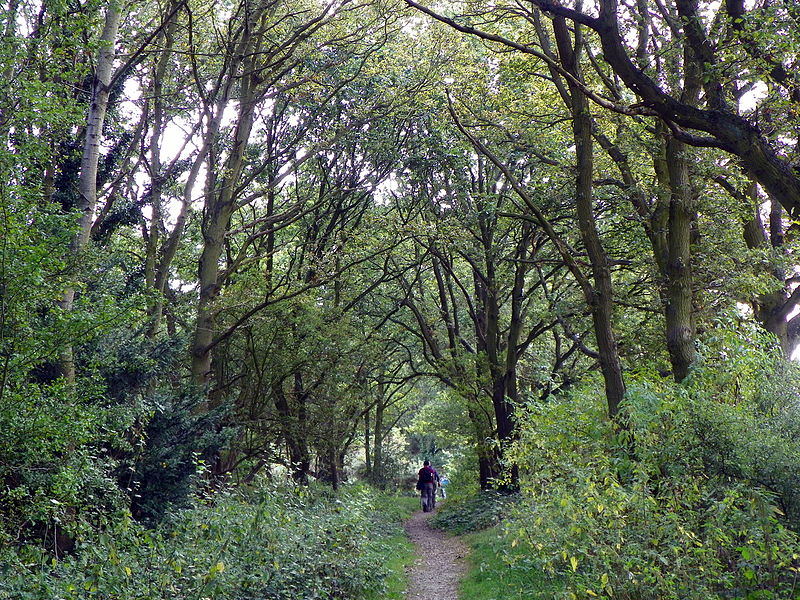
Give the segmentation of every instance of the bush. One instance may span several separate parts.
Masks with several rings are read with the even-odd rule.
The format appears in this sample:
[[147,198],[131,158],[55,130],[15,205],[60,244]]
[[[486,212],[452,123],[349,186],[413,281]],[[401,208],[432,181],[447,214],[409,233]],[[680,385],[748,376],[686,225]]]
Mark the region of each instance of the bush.
[[455,534],[460,534],[479,531],[499,524],[519,499],[519,494],[506,494],[489,490],[462,497],[453,497],[449,495],[447,501],[431,519],[432,525]]
[[[800,542],[775,505],[776,494],[756,484],[756,457],[769,448],[779,463],[792,449],[759,436],[769,429],[751,408],[737,408],[720,404],[707,380],[702,387],[657,387],[643,383],[630,388],[626,409],[630,418],[630,434],[636,442],[632,452],[627,434],[617,435],[603,416],[604,406],[600,396],[586,390],[571,397],[532,406],[523,418],[522,438],[513,451],[521,466],[523,497],[505,528],[515,543],[525,544],[547,574],[566,577],[567,585],[562,597],[579,598],[601,597],[631,599],[784,598],[792,596],[800,552]],[[724,470],[714,457],[724,457]]]
[[80,398],[64,384],[57,382],[49,385],[21,385],[6,391],[0,400],[0,545],[7,543],[18,544],[38,541],[57,552],[70,548],[73,538],[89,528],[104,526],[126,507],[126,499],[117,486],[113,474],[116,463],[109,452],[125,443],[120,434],[132,420],[130,410],[99,407],[89,392]]
[[469,560],[471,567],[461,585],[462,596],[471,600],[550,600],[563,591],[563,582],[545,575],[523,545],[512,545],[507,534],[502,531],[502,526],[496,526],[466,536],[465,540],[470,546]]
[[223,426],[226,416],[223,408],[198,415],[193,412],[202,397],[197,390],[176,390],[156,395],[147,402],[152,408],[144,426],[143,442],[137,453],[130,457],[127,486],[122,477],[123,485],[132,491],[131,508],[136,519],[154,523],[170,512],[188,506],[198,481],[199,468],[204,464],[210,464],[221,452],[233,434],[233,428]]
[[[773,496],[793,529],[800,530],[800,366],[765,353],[726,348],[717,360],[695,370],[687,384],[691,401],[684,407],[689,413],[689,423],[698,442],[698,451],[706,469],[712,473],[744,482],[768,490]],[[720,383],[720,373],[725,378]]]
[[521,468],[523,498],[504,527],[513,544],[526,546],[541,568],[567,582],[563,598],[607,597],[636,599],[793,598],[800,560],[798,474],[800,470],[800,408],[798,367],[782,360],[772,339],[746,323],[734,318],[722,321],[707,333],[697,366],[680,387],[656,377],[628,377],[629,387],[624,409],[629,419],[628,429],[616,433],[605,417],[602,389],[588,386],[569,397],[553,398],[550,403],[533,403],[521,416],[521,438],[511,451]]
[[0,598],[28,599],[106,598],[147,600],[212,598],[244,600],[249,599],[358,598],[368,591],[381,591],[384,575],[383,535],[372,528],[372,494],[360,487],[335,495],[326,490],[273,486],[242,492],[226,491],[174,515],[171,523],[165,523],[157,530],[146,529],[129,518],[101,535],[80,540],[76,553],[60,561],[50,560],[47,555],[33,548],[0,557]]

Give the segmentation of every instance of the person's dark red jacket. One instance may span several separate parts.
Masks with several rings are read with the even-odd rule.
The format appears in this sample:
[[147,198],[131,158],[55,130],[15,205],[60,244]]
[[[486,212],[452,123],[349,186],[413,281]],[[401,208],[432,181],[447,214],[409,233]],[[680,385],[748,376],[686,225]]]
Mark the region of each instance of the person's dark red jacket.
[[[427,483],[431,482],[435,483],[439,481],[439,476],[437,472],[433,467],[429,466],[425,466],[419,470],[418,475],[418,481],[422,483]],[[423,479],[423,474],[427,471],[427,475]]]

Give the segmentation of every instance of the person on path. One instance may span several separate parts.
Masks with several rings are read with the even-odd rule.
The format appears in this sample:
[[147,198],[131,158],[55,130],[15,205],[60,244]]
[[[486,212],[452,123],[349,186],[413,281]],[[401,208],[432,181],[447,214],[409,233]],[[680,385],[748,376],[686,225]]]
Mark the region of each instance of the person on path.
[[449,480],[446,474],[440,474],[439,483],[439,487],[442,499],[446,498],[446,487],[449,483]]
[[425,460],[422,467],[418,473],[417,489],[421,491],[421,499],[423,512],[431,512],[435,507],[437,485],[439,480],[439,476],[435,469],[430,465],[430,461]]

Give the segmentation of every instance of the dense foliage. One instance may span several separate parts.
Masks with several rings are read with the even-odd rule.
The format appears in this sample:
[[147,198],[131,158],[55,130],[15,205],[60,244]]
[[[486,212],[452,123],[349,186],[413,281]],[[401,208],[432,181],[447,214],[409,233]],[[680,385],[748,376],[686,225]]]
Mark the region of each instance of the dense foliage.
[[790,597],[800,552],[799,377],[791,361],[800,340],[797,219],[800,215],[798,38],[800,14],[792,2],[679,0],[502,3],[467,0],[421,4],[413,0],[167,0],[11,0],[0,7],[0,532],[7,596],[350,597],[376,588],[379,556],[365,529],[376,530],[366,498],[346,489],[357,479],[406,492],[420,459],[430,458],[471,494],[437,519],[460,532],[503,523],[509,560],[579,597]]
[[305,598],[361,598],[371,592],[380,593],[387,573],[384,566],[392,557],[385,540],[399,531],[399,521],[393,520],[387,512],[375,513],[376,499],[363,488],[354,488],[345,494],[333,495],[327,490],[263,485],[256,489],[219,492],[212,497],[196,498],[193,508],[174,512],[158,531],[148,530],[126,516],[101,533],[78,538],[77,553],[57,560],[40,548],[26,547],[17,553],[3,550],[0,590],[1,598],[117,598],[121,599],[260,598],[288,599]]
[[749,331],[752,340],[762,343],[746,349],[741,346],[742,330],[732,331],[733,322],[720,323],[699,364],[683,387],[643,378],[637,386],[632,386],[625,406],[629,429],[616,431],[600,417],[605,407],[590,383],[569,395],[525,406],[523,434],[512,451],[521,468],[521,497],[469,492],[449,504],[434,520],[437,525],[455,532],[488,530],[474,541],[476,556],[487,561],[485,547],[502,557],[514,589],[507,598],[525,588],[529,597],[602,598],[794,598],[800,557],[795,481],[799,466],[793,432],[799,423],[793,409],[798,368],[786,364],[759,332]]

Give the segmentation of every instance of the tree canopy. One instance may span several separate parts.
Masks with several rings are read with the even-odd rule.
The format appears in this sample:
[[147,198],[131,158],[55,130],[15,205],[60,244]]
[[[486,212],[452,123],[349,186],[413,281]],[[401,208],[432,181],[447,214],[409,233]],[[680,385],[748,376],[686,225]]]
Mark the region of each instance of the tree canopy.
[[[20,548],[41,539],[56,558],[75,551],[82,538],[128,519],[155,526],[201,491],[249,485],[264,479],[340,486],[359,478],[381,488],[403,487],[416,459],[436,456],[482,489],[513,493],[554,485],[564,494],[598,507],[595,493],[555,469],[558,444],[575,467],[584,457],[600,469],[580,481],[608,487],[623,521],[621,491],[651,486],[661,508],[657,477],[690,471],[697,498],[706,490],[699,474],[720,478],[714,501],[747,485],[781,508],[780,523],[795,535],[800,513],[789,476],[796,456],[771,475],[752,461],[755,450],[735,440],[743,413],[775,455],[791,456],[797,399],[791,360],[800,339],[797,232],[800,209],[800,58],[800,11],[792,1],[588,0],[514,2],[339,0],[8,1],[2,7],[0,126],[0,541]],[[655,439],[670,447],[703,449],[670,464]]]

